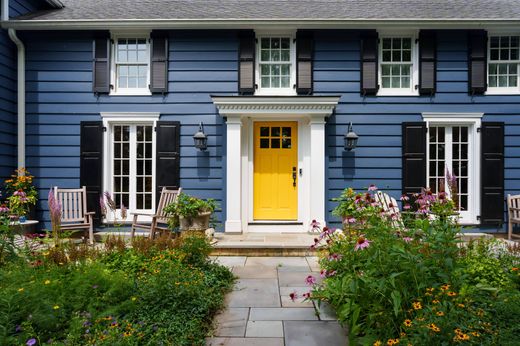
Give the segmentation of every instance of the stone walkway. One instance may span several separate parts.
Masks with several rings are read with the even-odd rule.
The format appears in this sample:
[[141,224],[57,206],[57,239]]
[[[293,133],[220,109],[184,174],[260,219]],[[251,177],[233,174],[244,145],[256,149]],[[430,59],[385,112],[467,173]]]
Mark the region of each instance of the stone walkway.
[[[222,264],[229,267],[238,278],[233,291],[226,296],[226,309],[216,317],[216,329],[213,337],[207,339],[207,346],[243,346],[309,346],[316,345],[341,346],[346,345],[347,341],[344,329],[340,327],[332,311],[328,308],[323,307],[318,311],[312,302],[303,302],[302,295],[311,289],[305,285],[305,279],[309,274],[319,278],[319,268],[315,257],[234,257],[220,256],[215,259]],[[298,297],[295,301],[291,300],[290,295],[293,291],[297,293]]]

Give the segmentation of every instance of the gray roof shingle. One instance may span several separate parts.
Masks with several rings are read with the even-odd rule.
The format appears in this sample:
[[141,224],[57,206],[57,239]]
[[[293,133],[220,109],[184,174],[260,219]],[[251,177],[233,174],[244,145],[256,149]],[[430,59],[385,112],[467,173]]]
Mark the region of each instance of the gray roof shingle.
[[226,20],[237,19],[248,20],[261,19],[286,20],[290,19],[299,20],[333,19],[344,20],[424,20],[429,19],[464,20],[481,19],[494,20],[520,20],[520,0],[353,0],[61,0],[65,7],[61,9],[32,14],[18,19],[39,20],[115,20],[132,19],[155,20],[159,19],[196,20]]

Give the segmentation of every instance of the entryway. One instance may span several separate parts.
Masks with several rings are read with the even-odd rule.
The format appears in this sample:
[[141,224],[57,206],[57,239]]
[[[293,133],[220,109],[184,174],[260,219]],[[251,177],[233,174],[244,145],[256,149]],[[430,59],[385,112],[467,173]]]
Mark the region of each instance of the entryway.
[[254,139],[253,208],[253,221],[264,220],[273,220],[294,221],[298,220],[298,135],[298,122],[285,122],[274,121],[270,122],[254,122]]

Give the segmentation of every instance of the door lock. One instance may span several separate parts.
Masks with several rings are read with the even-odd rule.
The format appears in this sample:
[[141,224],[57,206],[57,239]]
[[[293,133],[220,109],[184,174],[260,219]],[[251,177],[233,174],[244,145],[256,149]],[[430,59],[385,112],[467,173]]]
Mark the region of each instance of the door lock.
[[296,177],[297,179],[296,167],[293,167],[292,170],[293,186],[294,187],[296,187]]

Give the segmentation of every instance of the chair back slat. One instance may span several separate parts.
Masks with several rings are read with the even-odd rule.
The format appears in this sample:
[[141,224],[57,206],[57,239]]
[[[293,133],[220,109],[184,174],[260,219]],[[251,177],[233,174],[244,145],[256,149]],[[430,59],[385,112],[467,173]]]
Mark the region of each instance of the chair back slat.
[[402,227],[402,222],[401,213],[398,206],[396,199],[383,192],[379,191],[374,195],[375,200],[380,204],[383,209],[385,214],[392,217],[392,225],[395,227]]
[[507,197],[508,211],[511,219],[513,219],[520,220],[520,210],[520,195],[508,195]]
[[61,205],[62,212],[61,223],[85,222],[86,204],[86,188],[84,187],[80,189],[60,189],[56,187],[54,189],[55,198],[59,201]]
[[163,223],[168,222],[167,217],[165,211],[164,213],[164,208],[170,204],[176,201],[177,197],[181,193],[182,189],[182,188],[177,189],[179,190],[169,190],[164,187],[163,187],[160,198],[156,213],[158,222]]

